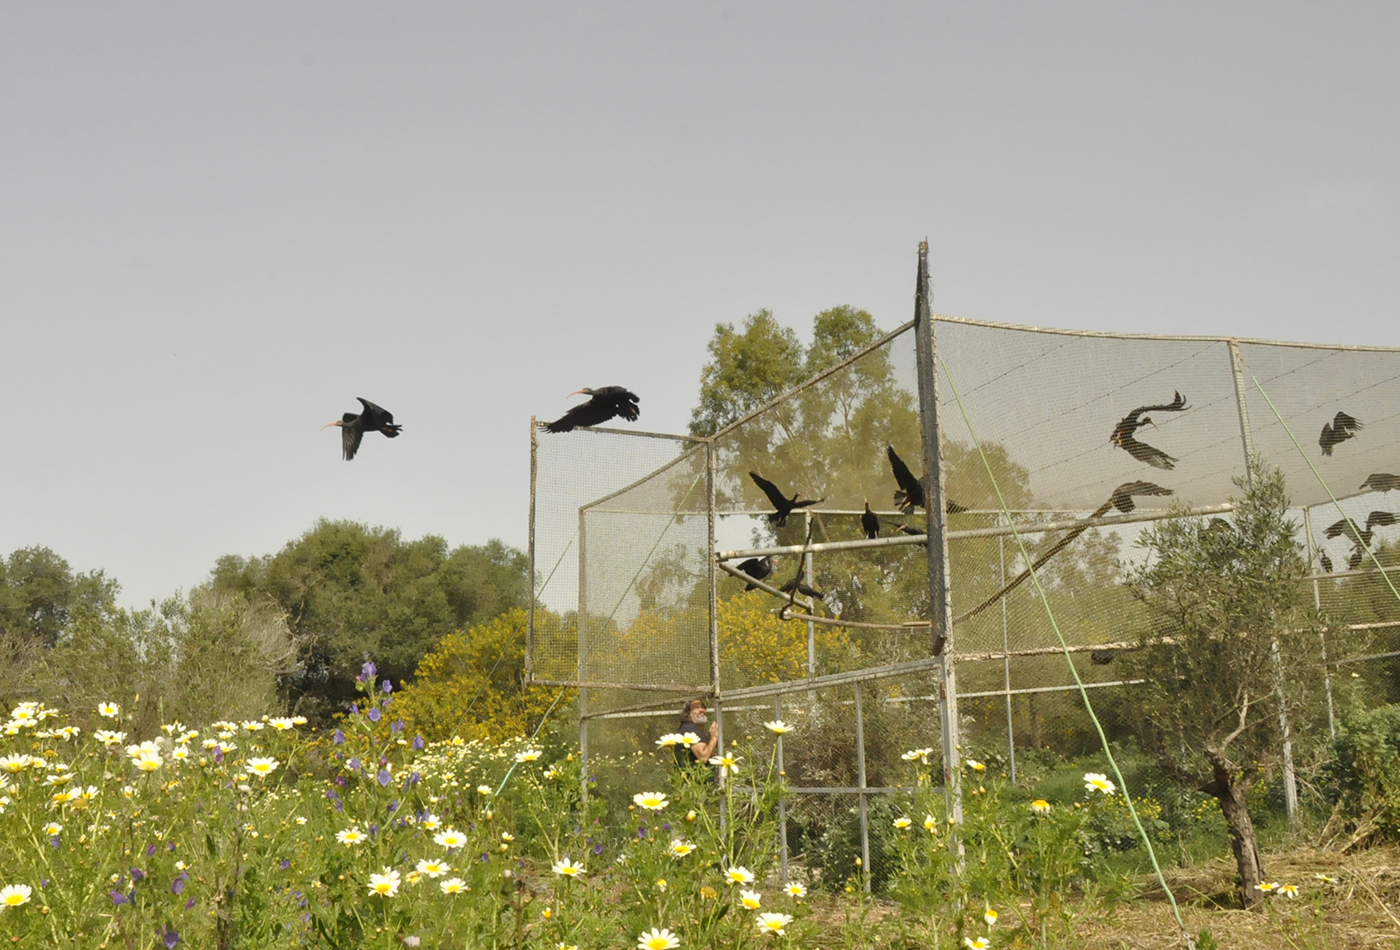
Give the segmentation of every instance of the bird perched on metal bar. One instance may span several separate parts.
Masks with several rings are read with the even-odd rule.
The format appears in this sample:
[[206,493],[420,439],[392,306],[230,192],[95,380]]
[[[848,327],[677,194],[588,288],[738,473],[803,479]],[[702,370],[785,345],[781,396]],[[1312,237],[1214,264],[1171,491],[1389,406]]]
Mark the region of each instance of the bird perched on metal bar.
[[1334,447],[1342,442],[1355,437],[1355,433],[1364,428],[1363,424],[1353,417],[1339,410],[1334,417],[1331,423],[1323,426],[1318,442],[1324,456],[1332,456]]
[[639,397],[622,386],[606,386],[597,389],[585,388],[568,395],[586,394],[592,397],[588,401],[572,408],[556,421],[543,423],[540,427],[550,433],[561,433],[570,431],[576,428],[596,426],[618,416],[628,421],[636,421],[639,416]]
[[866,539],[877,539],[879,536],[880,524],[880,518],[871,510],[867,500],[864,501],[864,512],[861,516],[861,526]]
[[342,428],[342,447],[343,459],[348,461],[354,458],[360,446],[364,433],[377,430],[390,439],[400,435],[403,426],[394,424],[392,414],[381,407],[361,397],[356,397],[363,407],[362,413],[358,414],[347,412],[343,414],[341,419],[328,424],[322,428],[335,426]]
[[[760,558],[750,558],[737,565],[737,570],[759,581],[763,581],[771,575],[775,566],[775,556],[768,556]],[[756,589],[753,584],[747,584],[744,591],[750,591]]]

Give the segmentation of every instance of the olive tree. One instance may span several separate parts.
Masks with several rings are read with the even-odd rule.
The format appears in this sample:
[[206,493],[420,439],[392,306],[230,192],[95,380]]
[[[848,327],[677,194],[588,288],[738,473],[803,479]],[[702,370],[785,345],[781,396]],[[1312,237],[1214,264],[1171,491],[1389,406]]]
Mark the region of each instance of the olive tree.
[[1284,739],[1282,722],[1303,720],[1323,693],[1316,649],[1319,623],[1303,580],[1309,571],[1288,508],[1282,473],[1254,463],[1254,478],[1236,501],[1231,520],[1183,518],[1160,521],[1141,538],[1149,558],[1129,576],[1131,588],[1147,607],[1148,621],[1129,663],[1145,681],[1138,697],[1139,733],[1145,748],[1175,782],[1215,797],[1225,820],[1239,873],[1240,897],[1245,908],[1259,906],[1265,874],[1248,808],[1248,796],[1260,777],[1279,765]]

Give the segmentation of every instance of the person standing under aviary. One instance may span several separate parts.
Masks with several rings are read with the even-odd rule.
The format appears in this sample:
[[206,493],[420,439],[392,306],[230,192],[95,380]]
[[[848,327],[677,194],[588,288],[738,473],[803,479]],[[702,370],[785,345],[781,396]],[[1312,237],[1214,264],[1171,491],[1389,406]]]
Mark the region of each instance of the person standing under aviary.
[[677,732],[686,737],[686,742],[675,747],[678,763],[683,765],[708,767],[709,760],[715,755],[718,745],[718,722],[710,722],[708,726],[708,739],[705,738],[707,717],[707,708],[704,699],[694,699],[686,702],[681,711],[681,720]]

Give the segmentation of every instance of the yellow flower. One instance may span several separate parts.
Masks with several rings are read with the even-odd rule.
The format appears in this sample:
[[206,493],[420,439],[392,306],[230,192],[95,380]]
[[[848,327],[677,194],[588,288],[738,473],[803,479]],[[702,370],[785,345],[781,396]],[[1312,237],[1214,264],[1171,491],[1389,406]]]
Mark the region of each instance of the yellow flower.
[[280,766],[277,759],[269,757],[259,757],[248,760],[247,766],[252,772],[260,777],[265,777]]
[[1280,886],[1275,882],[1272,883],[1266,882],[1255,885],[1255,889],[1265,893],[1270,893]]
[[566,856],[551,867],[553,873],[563,876],[570,877],[574,877],[581,876],[585,870],[583,865],[572,862],[570,858]]
[[1084,776],[1085,787],[1086,791],[1098,791],[1104,794],[1111,795],[1116,791],[1116,787],[1112,781],[1108,780],[1104,774],[1098,773],[1086,773]]
[[465,845],[467,841],[466,836],[456,830],[448,828],[434,836],[434,840],[439,846],[451,849],[459,848]]
[[1049,802],[1043,799],[1037,799],[1030,803],[1030,807],[1034,814],[1041,816],[1048,815],[1051,810],[1051,806]]
[[0,888],[0,910],[17,907],[29,902],[32,894],[32,887],[22,884],[13,884]]
[[986,764],[974,759],[969,758],[965,760],[968,767],[973,770],[979,772],[985,771]]
[[927,814],[922,824],[925,830],[931,833],[936,833],[937,829],[937,821],[931,814]]
[[753,882],[754,876],[752,872],[746,868],[741,866],[735,866],[726,869],[725,874],[728,883],[733,884],[749,884]]
[[663,810],[668,804],[667,796],[660,792],[647,792],[634,795],[633,799],[637,806],[655,812]]
[[120,713],[120,709],[119,705],[112,703],[102,703],[96,708],[100,715],[107,718],[116,718]]
[[740,759],[732,755],[727,754],[722,756],[715,756],[708,760],[708,764],[719,767],[721,773],[726,771],[736,775],[739,771],[739,764]]
[[740,890],[740,901],[743,907],[752,910],[758,910],[761,905],[761,893],[751,890]]
[[661,748],[671,748],[677,745],[682,745],[687,743],[687,735],[678,733],[670,733],[662,736],[656,741],[656,745]]
[[756,921],[757,929],[762,933],[767,933],[777,935],[784,935],[786,926],[792,923],[793,919],[790,915],[778,913],[762,913],[757,916]]
[[454,877],[440,882],[439,887],[443,894],[450,895],[454,895],[470,890],[463,880],[456,877]]
[[901,816],[893,821],[893,824],[896,829],[903,830],[909,828],[912,824],[912,820],[907,817]]
[[542,750],[532,749],[526,749],[514,755],[516,763],[526,763],[538,760],[542,754]]
[[777,720],[764,723],[765,727],[771,732],[778,735],[782,735],[792,731],[793,727],[780,720]]
[[701,887],[700,893],[703,899],[715,899],[718,895],[714,888],[707,885]]
[[132,764],[138,769],[145,772],[152,772],[162,767],[164,761],[157,751],[143,749],[131,758]]
[[987,950],[990,946],[990,940],[985,937],[979,937],[975,938],[964,937],[964,944],[971,950]]
[[807,894],[807,889],[804,884],[797,882],[790,882],[785,885],[785,890],[787,894],[795,898],[804,898]]
[[371,874],[369,887],[370,893],[383,897],[391,897],[396,896],[400,883],[400,875],[396,870],[386,867],[380,874]]
[[637,947],[641,950],[674,950],[680,946],[680,940],[668,929],[660,929],[654,928],[649,931],[645,931],[639,936]]
[[417,862],[416,867],[416,871],[431,878],[436,878],[445,874],[451,870],[447,863],[441,859],[425,859]]
[[676,857],[683,857],[695,850],[695,846],[681,839],[673,839],[670,846],[670,853]]
[[668,883],[665,878],[660,878],[655,883],[656,888],[663,893],[667,891],[668,887]]
[[995,925],[999,916],[998,912],[989,907],[985,909],[984,915],[984,919],[988,927],[991,927]]
[[1313,875],[1315,879],[1322,881],[1325,883],[1336,883],[1336,879],[1320,872]]
[[1298,895],[1298,886],[1291,884],[1283,884],[1279,886],[1279,891],[1286,897],[1290,899],[1296,899]]
[[340,831],[336,835],[336,840],[343,845],[348,846],[356,845],[365,840],[367,836],[356,828],[352,828]]

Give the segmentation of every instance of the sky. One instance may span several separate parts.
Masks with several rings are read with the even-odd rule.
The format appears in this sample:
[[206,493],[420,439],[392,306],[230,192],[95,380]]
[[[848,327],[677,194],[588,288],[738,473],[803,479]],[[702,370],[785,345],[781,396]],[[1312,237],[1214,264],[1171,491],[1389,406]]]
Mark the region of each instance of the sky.
[[[103,569],[122,584],[121,603],[137,607],[200,583],[221,554],[271,554],[323,518],[344,518],[473,545],[495,537],[524,548],[528,524],[529,416],[557,417],[578,387],[623,384],[640,394],[645,429],[685,432],[713,328],[765,308],[807,337],[813,314],[840,303],[865,308],[888,330],[911,318],[917,242],[929,239],[935,311],[964,317],[1106,331],[1193,333],[1400,346],[1400,56],[1400,6],[1390,3],[971,4],[508,3],[52,4],[0,5],[0,395],[8,421],[0,448],[0,553],[44,544],[81,571]],[[393,443],[371,434],[353,463],[340,460],[338,431],[319,427],[357,406],[356,395],[386,406],[405,430]]]

